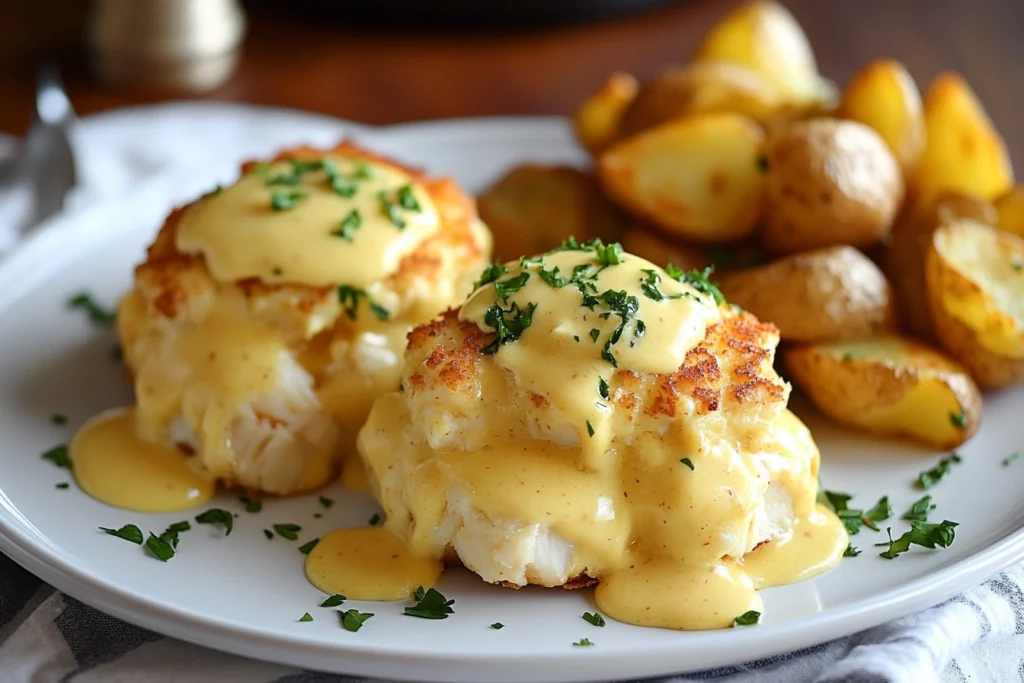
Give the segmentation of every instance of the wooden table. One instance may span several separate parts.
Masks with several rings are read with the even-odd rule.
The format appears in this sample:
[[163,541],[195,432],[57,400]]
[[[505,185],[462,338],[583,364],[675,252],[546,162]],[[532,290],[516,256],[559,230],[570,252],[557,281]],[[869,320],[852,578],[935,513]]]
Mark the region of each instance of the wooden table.
[[[666,64],[685,60],[709,26],[737,0],[685,0],[643,14],[579,26],[507,30],[358,27],[312,19],[287,10],[287,2],[248,4],[250,27],[240,67],[231,81],[207,97],[302,108],[375,124],[443,117],[504,114],[566,114],[613,69],[622,68],[646,78]],[[1024,3],[1017,0],[784,0],[811,37],[823,73],[842,84],[864,62],[884,55],[902,60],[923,86],[939,71],[955,68],[968,78],[1004,135],[1018,165],[1024,165],[1024,129],[1020,114],[1024,107],[1024,41],[1019,40],[1024,21]],[[37,37],[20,39],[27,49],[0,62],[0,131],[23,132],[30,112],[32,52],[59,50],[73,104],[83,115],[116,107],[170,99],[167,94],[105,91],[90,78],[80,51],[73,47],[83,12],[79,9],[60,20],[63,42],[45,32],[55,21],[37,17]],[[0,45],[13,29],[0,15]],[[59,0],[37,0],[44,6]]]

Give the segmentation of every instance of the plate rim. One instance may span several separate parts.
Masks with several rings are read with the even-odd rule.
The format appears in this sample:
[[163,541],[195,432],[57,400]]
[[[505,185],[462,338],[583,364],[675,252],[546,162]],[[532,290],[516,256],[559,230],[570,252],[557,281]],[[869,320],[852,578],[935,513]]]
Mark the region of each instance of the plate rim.
[[[18,520],[0,484],[0,549],[18,564],[58,590],[125,621],[188,642],[247,657],[294,666],[349,674],[433,681],[477,681],[480,665],[490,665],[493,682],[530,680],[573,681],[591,680],[596,676],[656,676],[728,666],[809,647],[925,609],[975,585],[1024,558],[1024,527],[1020,527],[945,567],[865,599],[780,624],[744,630],[729,635],[732,646],[702,661],[700,668],[686,665],[685,654],[672,653],[664,644],[631,647],[629,652],[589,650],[584,654],[573,650],[523,659],[521,653],[496,654],[461,653],[454,659],[442,652],[406,651],[357,642],[322,644],[297,635],[269,634],[256,627],[226,623],[118,587],[75,566],[45,544],[27,519]],[[77,253],[104,236],[83,236],[73,229],[75,224],[94,224],[97,218],[86,215],[119,210],[141,190],[94,203],[76,214],[55,217],[0,259],[0,292],[11,291],[0,304],[0,314],[21,296],[17,276],[52,251],[74,241]],[[427,132],[463,135],[508,135],[510,127],[537,136],[566,135],[567,121],[561,117],[471,117],[370,127],[323,115],[272,107],[253,107],[352,126],[350,130],[384,136]],[[167,179],[163,175],[145,182],[146,190]],[[114,120],[125,110],[116,110],[96,116]],[[145,108],[182,106],[177,104],[130,108],[134,112]],[[638,671],[638,658],[647,658]],[[249,105],[228,105],[242,110]],[[734,652],[744,652],[739,661]],[[445,666],[424,667],[424,663]]]

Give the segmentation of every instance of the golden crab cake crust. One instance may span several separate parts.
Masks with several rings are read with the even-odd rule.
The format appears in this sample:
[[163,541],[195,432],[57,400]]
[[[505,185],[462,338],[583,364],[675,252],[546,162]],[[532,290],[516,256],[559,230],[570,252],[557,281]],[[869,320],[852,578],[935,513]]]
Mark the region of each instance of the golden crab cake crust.
[[[340,156],[386,165],[403,172],[429,196],[439,216],[438,227],[401,258],[395,270],[371,285],[372,297],[390,312],[389,320],[378,320],[362,309],[355,320],[345,311],[336,286],[312,286],[288,282],[265,282],[255,277],[227,282],[216,279],[202,253],[187,253],[178,248],[178,232],[189,211],[204,199],[173,211],[149,248],[145,262],[136,267],[134,287],[121,303],[117,326],[128,370],[137,380],[139,432],[148,439],[171,439],[198,451],[195,463],[226,484],[285,495],[320,487],[335,470],[339,455],[349,450],[374,398],[397,387],[407,331],[466,297],[474,278],[489,258],[491,241],[486,227],[477,218],[474,202],[449,178],[434,178],[346,142],[331,150],[301,148],[281,153],[269,163]],[[228,431],[234,442],[248,444],[257,454],[239,454],[226,447],[227,457],[206,458],[200,447],[203,441],[196,425],[168,419],[167,409],[147,411],[147,397],[139,392],[140,371],[153,364],[175,364],[168,348],[185,332],[202,325],[213,316],[237,317],[240,323],[274,331],[291,389],[282,385],[283,375],[265,387],[266,393],[299,394],[298,406],[282,411],[291,415],[264,415],[258,408],[248,422],[228,409],[226,419],[237,422]],[[275,456],[299,461],[298,467],[267,467],[259,461],[275,458],[273,444],[288,440],[288,430],[303,432]],[[243,430],[254,421],[264,425],[255,432]],[[241,171],[251,173],[256,162],[247,162]]]
[[[730,450],[765,453],[751,478],[775,479],[775,483],[758,489],[763,509],[732,530],[737,538],[713,541],[722,547],[722,555],[740,556],[790,529],[794,517],[813,510],[819,456],[807,429],[785,409],[790,387],[772,369],[778,329],[723,305],[721,322],[708,326],[703,340],[686,354],[684,363],[672,374],[658,374],[619,370],[609,378],[610,397],[615,406],[614,443],[623,460],[636,460],[622,466],[623,476],[635,471],[638,484],[657,463],[646,461],[640,451],[670,453],[715,453],[733,466],[742,466]],[[369,465],[377,495],[388,514],[388,524],[414,543],[428,523],[413,516],[409,480],[415,481],[415,472],[455,453],[479,452],[479,457],[495,457],[496,424],[504,428],[499,437],[515,444],[562,437],[561,447],[578,449],[585,436],[573,425],[552,424],[560,418],[546,397],[520,388],[484,349],[495,336],[449,310],[442,318],[414,329],[409,336],[402,393],[385,396],[378,403],[360,435],[359,448]],[[589,557],[577,557],[572,544],[553,529],[529,520],[512,519],[454,482],[433,536],[424,544],[440,556],[457,559],[487,580],[514,588],[529,584],[575,588],[594,584],[610,571]]]

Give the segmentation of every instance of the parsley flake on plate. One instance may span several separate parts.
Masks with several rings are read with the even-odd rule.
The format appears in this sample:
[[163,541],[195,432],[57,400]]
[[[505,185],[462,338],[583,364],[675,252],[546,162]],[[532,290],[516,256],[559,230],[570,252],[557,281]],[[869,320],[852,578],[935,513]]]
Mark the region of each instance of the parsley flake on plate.
[[862,553],[860,550],[852,546],[852,545],[848,545],[843,554],[844,557],[855,557]]
[[60,482],[55,485],[55,488],[61,490],[65,490],[69,488],[70,484],[67,482]]
[[340,594],[335,594],[325,599],[320,605],[320,607],[335,607],[340,605],[347,599],[344,595]]
[[606,623],[603,617],[599,613],[595,612],[583,612],[582,619],[595,626],[600,627],[604,627]]
[[733,626],[750,626],[759,623],[761,612],[750,610],[739,616],[734,619]]
[[295,541],[298,537],[298,532],[301,532],[302,527],[298,525],[290,523],[286,523],[282,524],[274,524],[273,528],[276,533],[287,540]]
[[306,543],[299,547],[300,553],[307,555],[316,547],[320,540],[319,538],[315,538],[310,541]]
[[576,647],[587,647],[592,646],[595,644],[587,638],[582,638],[582,639],[571,644]]
[[325,509],[329,509],[334,503],[333,499],[328,498],[324,496],[319,496],[318,500]]
[[490,625],[490,628],[495,630],[499,630],[505,627],[504,626],[501,622],[495,622]]
[[368,522],[370,526],[375,526],[379,525],[382,521],[382,517],[376,512],[369,520]]
[[1002,462],[1003,467],[1008,466],[1020,459],[1021,455],[1019,452],[1014,452],[1005,458]]
[[165,563],[174,556],[175,552],[174,548],[170,542],[157,536],[151,532],[145,544],[146,549],[157,559]]
[[456,600],[447,598],[433,587],[426,591],[420,586],[414,593],[413,598],[416,602],[415,606],[405,608],[403,614],[428,619],[445,619],[455,611],[451,608]]
[[264,529],[263,532],[267,540],[272,540],[274,536],[273,532],[267,529]]
[[921,521],[911,521],[911,529],[898,538],[893,540],[890,527],[887,531],[890,541],[876,544],[876,546],[889,546],[886,550],[880,553],[881,558],[892,559],[909,550],[912,544],[931,549],[948,547],[953,541],[955,537],[955,528],[959,524],[946,520],[937,524]]
[[139,527],[133,524],[127,524],[118,529],[99,527],[105,533],[139,545],[143,544],[143,535]]
[[72,464],[68,454],[68,449],[66,445],[58,445],[48,450],[41,455],[42,459],[51,461],[55,465],[60,468],[68,469],[72,469]]
[[307,612],[297,621],[302,622],[309,622],[313,621],[313,617]]
[[211,508],[196,516],[195,521],[201,524],[223,525],[225,528],[225,536],[229,535],[233,529],[233,516],[231,512],[227,510],[216,508]]
[[922,490],[927,490],[936,484],[943,478],[951,472],[952,465],[960,463],[962,460],[958,453],[954,452],[949,457],[941,460],[936,467],[920,473],[915,483],[915,487]]
[[59,426],[65,425],[67,422],[67,417],[64,415],[59,413],[55,413],[51,415],[51,420],[52,424]]
[[367,620],[375,615],[372,613],[361,613],[354,609],[351,609],[345,612],[339,612],[341,623],[344,629],[351,632],[357,632]]
[[240,502],[245,506],[245,510],[250,513],[257,513],[261,511],[262,507],[262,501],[259,499],[253,499],[246,495],[241,495],[239,498]]
[[908,521],[926,521],[929,513],[937,507],[931,503],[931,495],[926,495],[914,503],[901,518]]
[[92,323],[105,326],[112,325],[116,320],[116,313],[113,311],[102,306],[96,302],[91,294],[87,292],[80,292],[71,298],[68,303],[68,307],[84,310]]

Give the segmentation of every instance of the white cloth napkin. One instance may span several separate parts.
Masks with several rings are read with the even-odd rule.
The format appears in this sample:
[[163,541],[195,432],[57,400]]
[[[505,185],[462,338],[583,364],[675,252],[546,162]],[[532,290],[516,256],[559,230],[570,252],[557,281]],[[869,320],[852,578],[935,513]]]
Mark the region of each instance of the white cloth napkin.
[[[1024,681],[1024,567],[1017,567],[936,607],[857,634],[802,651],[742,665],[658,680],[666,681],[712,680],[721,683],[947,683]],[[187,680],[193,683],[353,683],[362,679],[309,672],[224,654],[168,638],[119,621],[53,590],[0,554],[0,683],[67,681],[75,683],[168,683]],[[282,147],[300,144],[325,146],[366,129],[317,115],[243,105],[183,103],[123,110],[79,121],[71,137],[78,157],[81,186],[68,198],[66,213],[130,190],[142,182],[164,182],[170,201],[184,202],[196,192],[195,176],[211,183],[232,178],[240,160],[269,154]],[[24,186],[0,192],[0,252],[21,238],[31,197]],[[11,141],[0,139],[0,154]]]

